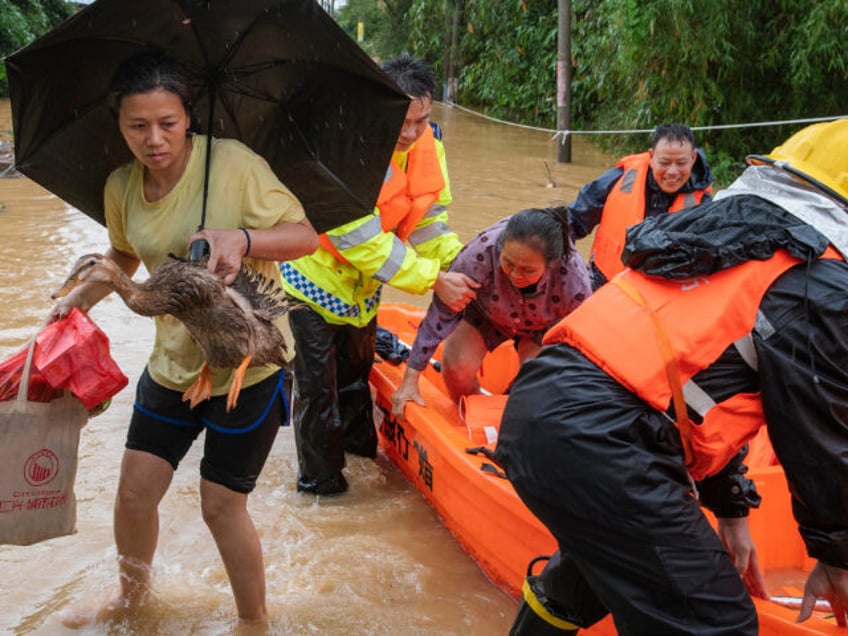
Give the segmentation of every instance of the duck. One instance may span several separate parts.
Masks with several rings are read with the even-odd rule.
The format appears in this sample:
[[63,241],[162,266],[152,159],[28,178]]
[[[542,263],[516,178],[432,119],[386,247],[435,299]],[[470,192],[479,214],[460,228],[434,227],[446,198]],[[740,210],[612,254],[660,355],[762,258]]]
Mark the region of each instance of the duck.
[[192,261],[177,258],[159,267],[143,282],[135,282],[112,260],[102,254],[92,253],[78,257],[64,283],[51,294],[52,299],[61,298],[83,282],[103,283],[117,293],[130,310],[140,315],[150,317],[168,314],[181,321],[205,358],[197,379],[184,393],[182,399],[193,408],[211,396],[211,367],[231,368],[235,371],[228,391],[226,408],[228,412],[235,408],[246,371],[249,367],[273,364],[287,368],[285,353],[288,347],[284,337],[273,321],[299,305],[262,274],[243,265],[235,280],[228,286],[206,268],[206,258]]

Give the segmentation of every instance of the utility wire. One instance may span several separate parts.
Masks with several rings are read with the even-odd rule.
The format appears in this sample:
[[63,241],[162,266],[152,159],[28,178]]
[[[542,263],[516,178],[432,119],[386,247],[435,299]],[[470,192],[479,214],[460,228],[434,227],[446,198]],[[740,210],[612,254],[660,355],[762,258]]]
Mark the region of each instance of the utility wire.
[[[553,134],[552,139],[566,138],[570,135],[636,134],[651,134],[655,129],[630,129],[582,131],[576,130],[557,130],[520,124],[492,117],[472,110],[451,102],[445,102],[446,106],[501,124]],[[792,124],[804,124],[831,121],[839,119],[848,118],[848,115],[835,116],[756,122],[707,126],[692,126],[690,130],[697,131],[716,130],[757,127]]]

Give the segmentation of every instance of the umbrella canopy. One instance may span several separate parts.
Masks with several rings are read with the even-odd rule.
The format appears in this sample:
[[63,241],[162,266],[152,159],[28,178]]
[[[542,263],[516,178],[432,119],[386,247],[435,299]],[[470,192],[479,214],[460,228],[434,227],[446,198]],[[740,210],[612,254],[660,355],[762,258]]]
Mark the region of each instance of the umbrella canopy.
[[166,50],[189,70],[196,93],[193,115],[201,131],[219,138],[238,138],[264,157],[278,176],[299,197],[311,221],[319,232],[359,217],[373,208],[410,100],[313,0],[97,0],[39,39],[6,59],[13,119],[16,165],[18,170],[103,225],[103,189],[109,172],[132,158],[120,134],[109,100],[109,82],[121,61],[142,50]]

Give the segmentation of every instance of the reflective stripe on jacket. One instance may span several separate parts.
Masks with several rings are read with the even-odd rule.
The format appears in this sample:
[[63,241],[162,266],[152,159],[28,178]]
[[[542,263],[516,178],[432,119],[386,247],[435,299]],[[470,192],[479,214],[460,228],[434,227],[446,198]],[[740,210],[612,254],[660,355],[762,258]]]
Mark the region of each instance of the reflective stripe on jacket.
[[[710,365],[731,345],[735,344],[744,360],[756,370],[756,360],[751,331],[767,336],[769,327],[758,310],[763,296],[771,284],[785,271],[800,261],[782,250],[766,261],[750,261],[708,276],[684,280],[671,280],[629,271],[619,277],[629,285],[637,289],[645,303],[644,308],[617,284],[605,284],[590,299],[562,320],[545,335],[545,344],[566,343],[576,348],[613,378],[657,410],[667,412],[672,401],[672,389],[667,370],[676,366],[688,410],[702,416],[701,424],[687,422],[691,438],[682,442],[693,451],[688,467],[694,479],[699,480],[719,472],[765,422],[759,393],[739,393],[717,404],[691,378]],[[665,332],[673,360],[664,359],[657,336],[660,329]]]
[[[440,271],[448,267],[463,245],[458,236],[449,229],[447,223],[447,205],[451,202],[442,143],[434,139],[432,129],[428,127],[408,152],[393,159],[373,213],[322,234],[320,246],[314,254],[281,264],[282,281],[287,293],[308,303],[329,322],[364,326],[375,316],[379,303],[381,286],[385,283],[409,293],[422,294],[432,288]],[[402,231],[411,248],[398,236]]]
[[[592,261],[608,280],[625,268],[620,259],[625,242],[626,228],[645,219],[646,189],[651,156],[648,152],[623,157],[616,166],[625,171],[608,195],[592,246]],[[698,205],[706,192],[712,191],[708,188],[678,193],[668,211],[675,212]]]

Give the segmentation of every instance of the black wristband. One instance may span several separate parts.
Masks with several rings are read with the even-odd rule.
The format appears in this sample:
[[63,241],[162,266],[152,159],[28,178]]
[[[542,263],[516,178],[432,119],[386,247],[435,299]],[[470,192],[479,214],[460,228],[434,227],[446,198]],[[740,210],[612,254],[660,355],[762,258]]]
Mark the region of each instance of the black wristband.
[[246,248],[243,256],[248,256],[251,248],[251,238],[249,233],[247,229],[243,227],[238,228],[243,232],[246,239]]

